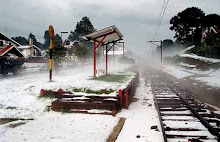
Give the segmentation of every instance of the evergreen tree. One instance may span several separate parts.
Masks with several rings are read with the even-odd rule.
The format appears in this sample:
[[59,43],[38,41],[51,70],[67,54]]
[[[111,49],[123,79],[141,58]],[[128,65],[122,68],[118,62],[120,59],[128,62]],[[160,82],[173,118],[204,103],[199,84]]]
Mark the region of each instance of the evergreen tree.
[[81,40],[81,37],[91,33],[95,31],[94,27],[93,26],[88,17],[86,17],[86,16],[82,18],[80,22],[77,22],[75,30],[70,32],[70,34],[68,38],[68,39],[72,41],[77,40]]
[[71,31],[69,36],[68,37],[69,40],[72,41],[77,40],[78,42],[79,38],[78,35],[75,33],[77,32]]
[[167,39],[163,41],[162,44],[164,50],[171,48],[174,46],[174,42],[170,39]]
[[50,44],[50,38],[48,30],[46,30],[44,34],[44,41],[43,48],[45,49],[49,48]]
[[219,27],[220,25],[220,15],[214,14],[210,14],[205,16],[203,21],[204,27],[209,28],[215,26]]
[[195,7],[190,7],[192,8],[187,8],[187,9],[181,12],[180,12],[170,20],[170,24],[172,25],[170,28],[170,29],[176,31],[174,39],[175,38],[179,41],[183,42],[184,43],[188,46],[188,45],[196,43],[200,43],[200,39],[196,37],[200,34],[200,38],[202,34],[202,30],[204,27],[203,20],[205,16],[204,12],[200,9]]
[[13,37],[11,38],[22,45],[28,45],[28,40],[24,37],[19,36],[15,37]]
[[52,50],[53,57],[55,64],[55,68],[57,71],[59,67],[61,62],[63,61],[65,56],[66,56],[67,52],[67,49],[63,46],[61,45],[60,41],[57,41],[56,38],[53,42],[53,52]]
[[[49,48],[50,44],[50,38],[48,30],[46,30],[44,34],[44,41],[43,48],[45,49]],[[62,40],[60,36],[58,35],[60,34],[56,34],[54,37],[54,41],[55,39],[57,43],[58,42],[60,44],[62,44]]]

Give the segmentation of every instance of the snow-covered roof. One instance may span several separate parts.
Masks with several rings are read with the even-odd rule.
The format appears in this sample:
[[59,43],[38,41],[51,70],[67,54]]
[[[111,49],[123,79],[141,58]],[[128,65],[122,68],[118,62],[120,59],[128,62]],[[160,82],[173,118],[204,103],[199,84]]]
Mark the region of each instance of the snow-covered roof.
[[9,45],[7,46],[1,50],[0,51],[0,56],[4,56],[5,54],[10,52],[10,50],[13,54],[24,57],[23,53],[19,51],[16,47],[12,45]]
[[179,54],[179,56],[184,57],[186,57],[200,60],[207,62],[216,63],[220,63],[220,59],[208,58],[200,56],[193,54]]
[[17,47],[19,48],[17,49],[28,49],[32,47],[33,46],[27,45],[22,45]]
[[[86,39],[89,40],[94,40],[98,42],[100,42],[101,41],[103,42],[101,43],[105,43],[112,42],[118,40],[122,40],[123,35],[121,33],[115,25],[108,27],[94,32],[85,36]],[[104,37],[104,40],[102,41],[102,40]]]
[[42,50],[35,45],[21,45],[16,48],[21,49],[28,49],[33,47],[39,50]]

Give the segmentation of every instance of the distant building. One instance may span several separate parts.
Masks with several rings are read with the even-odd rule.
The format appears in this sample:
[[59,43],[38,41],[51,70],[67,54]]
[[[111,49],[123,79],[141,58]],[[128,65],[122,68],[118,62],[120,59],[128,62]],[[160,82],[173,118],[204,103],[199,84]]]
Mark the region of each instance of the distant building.
[[63,46],[67,48],[68,49],[75,48],[81,43],[79,41],[75,40],[76,41],[65,40],[63,44]]
[[216,34],[220,32],[220,28],[216,26],[212,26],[214,27],[210,27],[205,30],[202,36],[201,42],[203,43],[209,34],[210,35]]
[[17,47],[24,55],[26,59],[32,57],[41,57],[42,56],[41,49],[35,45],[33,45],[33,41],[30,37],[29,41],[29,45],[21,45]]
[[67,52],[66,57],[67,60],[72,60],[77,61],[77,57],[74,55],[74,51],[75,49],[79,44],[79,42],[75,40],[76,41],[65,40],[63,44],[64,47],[67,48]]
[[41,49],[34,45],[23,45],[16,47],[24,54],[25,58],[36,57],[40,57],[41,55]]

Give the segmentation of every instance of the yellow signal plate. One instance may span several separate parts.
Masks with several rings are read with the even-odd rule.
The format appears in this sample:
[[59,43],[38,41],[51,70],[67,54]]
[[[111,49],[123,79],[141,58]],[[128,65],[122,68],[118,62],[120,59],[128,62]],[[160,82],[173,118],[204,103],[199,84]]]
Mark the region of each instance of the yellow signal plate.
[[52,25],[49,26],[49,32],[48,30],[50,38],[53,38],[55,34],[54,31],[54,29]]

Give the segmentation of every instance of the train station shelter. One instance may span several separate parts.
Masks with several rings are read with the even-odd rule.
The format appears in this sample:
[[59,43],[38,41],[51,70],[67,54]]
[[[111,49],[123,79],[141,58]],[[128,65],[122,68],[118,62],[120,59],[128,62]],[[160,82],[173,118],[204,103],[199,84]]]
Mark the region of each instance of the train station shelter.
[[96,66],[96,50],[99,46],[103,45],[102,46],[106,45],[106,73],[107,75],[108,59],[108,54],[107,54],[109,50],[107,49],[107,45],[113,43],[113,44],[121,40],[123,40],[122,38],[123,36],[116,26],[114,25],[100,30],[98,30],[92,33],[85,36],[86,39],[90,41],[93,41],[94,60],[94,76],[95,78],[97,73]]

